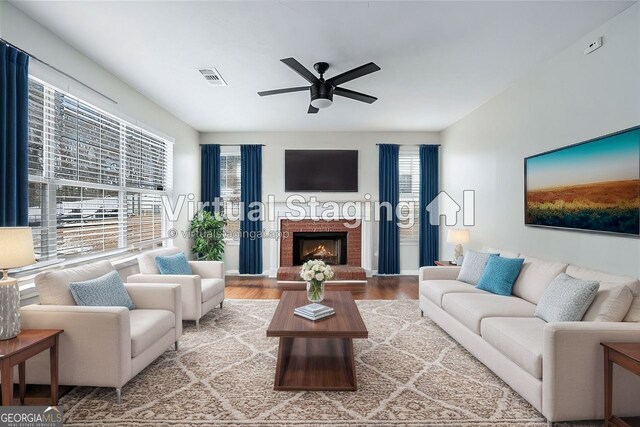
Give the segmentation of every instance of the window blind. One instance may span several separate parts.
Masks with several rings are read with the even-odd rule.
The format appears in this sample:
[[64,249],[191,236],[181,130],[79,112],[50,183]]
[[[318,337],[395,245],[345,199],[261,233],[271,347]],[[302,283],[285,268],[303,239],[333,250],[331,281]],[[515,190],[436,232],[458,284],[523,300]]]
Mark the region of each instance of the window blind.
[[238,218],[239,214],[239,208],[241,192],[241,157],[239,147],[235,147],[232,151],[221,153],[220,161],[221,173],[221,202],[226,209],[225,213],[229,219],[225,231],[228,236],[239,235],[240,227],[240,221],[232,218]]
[[29,77],[29,223],[33,230],[35,251],[39,260],[104,252],[126,248],[133,244],[156,241],[164,236],[164,229],[161,195],[170,194],[172,187],[172,143],[137,126],[118,118],[39,80]]
[[404,207],[402,213],[404,218],[411,218],[400,221],[403,224],[414,224],[410,227],[400,227],[400,238],[401,242],[418,240],[419,236],[419,189],[420,181],[419,148],[415,146],[401,146],[399,150],[399,176],[400,198],[400,202],[410,202],[409,208]]

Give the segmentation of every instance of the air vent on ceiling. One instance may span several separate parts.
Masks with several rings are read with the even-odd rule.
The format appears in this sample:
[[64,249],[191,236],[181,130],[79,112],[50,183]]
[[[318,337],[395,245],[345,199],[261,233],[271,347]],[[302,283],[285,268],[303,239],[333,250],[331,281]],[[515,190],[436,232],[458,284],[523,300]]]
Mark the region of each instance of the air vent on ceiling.
[[227,84],[222,77],[216,68],[211,67],[209,68],[202,68],[198,70],[204,77],[210,85],[217,86],[227,86]]

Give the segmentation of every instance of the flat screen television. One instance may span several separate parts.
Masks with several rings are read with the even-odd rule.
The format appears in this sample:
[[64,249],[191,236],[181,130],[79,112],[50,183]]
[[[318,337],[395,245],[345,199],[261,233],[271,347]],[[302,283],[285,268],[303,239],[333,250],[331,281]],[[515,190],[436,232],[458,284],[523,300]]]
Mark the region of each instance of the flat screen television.
[[358,192],[358,150],[285,150],[285,192]]
[[525,163],[525,225],[538,226],[611,233],[635,237],[640,237],[640,126],[526,158]]

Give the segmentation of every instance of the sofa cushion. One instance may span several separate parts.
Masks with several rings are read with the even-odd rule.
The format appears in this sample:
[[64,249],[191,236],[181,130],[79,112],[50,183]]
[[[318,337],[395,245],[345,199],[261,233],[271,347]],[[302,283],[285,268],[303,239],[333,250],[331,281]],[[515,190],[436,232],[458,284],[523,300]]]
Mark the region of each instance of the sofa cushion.
[[486,292],[466,283],[455,280],[425,280],[420,283],[420,294],[424,295],[424,296],[439,307],[442,307],[442,299],[445,294],[452,293],[486,293]]
[[457,280],[474,285],[475,287],[483,272],[488,259],[492,256],[498,256],[494,254],[479,252],[468,250],[465,254],[463,263],[458,274]]
[[143,253],[138,256],[138,263],[139,269],[141,274],[161,274],[156,264],[155,256],[168,256],[177,254],[182,251],[178,248],[162,248]]
[[490,317],[533,317],[535,312],[535,305],[517,297],[509,296],[503,296],[486,293],[480,294],[470,293],[445,294],[442,300],[442,308],[449,314],[463,324],[469,329],[479,335],[480,333],[480,324],[482,319]]
[[478,282],[477,288],[499,295],[503,295],[508,296],[512,294],[512,288],[521,268],[523,262],[523,258],[507,258],[500,256],[490,257]]
[[[623,319],[626,322],[640,322],[640,281],[632,277],[612,274],[573,265],[569,265],[567,269],[567,273],[574,277],[586,280],[596,280],[600,282],[600,289],[592,305],[597,307],[600,291],[615,288],[615,285],[624,285],[628,287],[632,293],[633,297],[628,310]],[[618,312],[622,310],[623,302],[620,301],[610,308],[616,311],[606,316],[612,318],[617,318]],[[582,320],[592,320],[587,318],[592,310],[591,307]],[[626,299],[623,295],[621,298]]]
[[70,291],[76,303],[81,306],[125,307],[132,311],[136,307],[128,293],[117,271],[111,271],[111,272],[97,278],[79,282],[73,282],[69,284]]
[[520,297],[536,305],[547,286],[561,273],[565,272],[569,264],[542,260],[525,256],[522,268],[513,288],[513,295]]
[[584,280],[594,280],[600,282],[601,286],[604,283],[623,284],[630,288],[631,291],[634,296],[640,296],[640,281],[637,279],[632,277],[612,274],[595,270],[585,268],[573,265],[569,265],[567,268],[566,273],[573,277]]
[[494,248],[488,247],[484,247],[482,252],[496,253],[500,255],[501,257],[506,258],[519,258],[519,254],[511,251]]
[[224,293],[225,285],[223,279],[201,279],[202,302],[208,301],[220,293]]
[[132,354],[132,358],[141,354],[154,343],[158,341],[175,326],[175,314],[167,310],[136,309],[130,311],[131,348]]
[[599,288],[599,282],[595,281],[586,281],[574,278],[564,273],[560,273],[545,290],[536,308],[535,316],[540,318],[548,322],[571,322],[580,321],[593,301]]
[[617,284],[609,282],[600,282],[600,286],[594,300],[581,320],[586,321],[613,322],[619,322],[624,319],[630,307],[633,300],[633,296],[631,290],[625,284]]
[[497,350],[535,378],[542,379],[542,373],[543,330],[546,322],[538,318],[523,317],[519,318],[506,318],[485,318],[481,323],[481,336]]
[[115,270],[109,261],[100,261],[62,270],[48,271],[38,274],[35,278],[35,284],[38,291],[40,304],[45,305],[77,305],[69,288],[70,283],[75,282],[81,282],[97,278]]
[[625,322],[640,322],[640,297],[634,297],[631,305],[624,319]]

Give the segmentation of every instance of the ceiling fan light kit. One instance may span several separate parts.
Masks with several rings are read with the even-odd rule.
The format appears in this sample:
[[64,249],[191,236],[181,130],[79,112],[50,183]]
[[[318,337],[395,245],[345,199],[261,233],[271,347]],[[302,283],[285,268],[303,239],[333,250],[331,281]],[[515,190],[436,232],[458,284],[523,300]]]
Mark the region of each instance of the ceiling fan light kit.
[[314,64],[314,68],[320,76],[319,78],[293,58],[286,58],[280,60],[306,80],[311,84],[310,86],[296,87],[266,91],[258,92],[259,96],[266,96],[285,93],[305,91],[310,91],[310,104],[308,110],[309,115],[317,113],[319,109],[326,108],[332,105],[334,94],[344,97],[371,104],[378,99],[372,96],[339,87],[337,86],[341,84],[380,70],[378,66],[372,62],[353,69],[333,77],[327,80],[324,79],[324,73],[329,69],[329,64],[325,62],[319,62]]
[[333,86],[327,83],[322,83],[318,85],[314,85],[310,86],[311,100],[311,105],[316,108],[326,108],[332,105],[333,101]]

